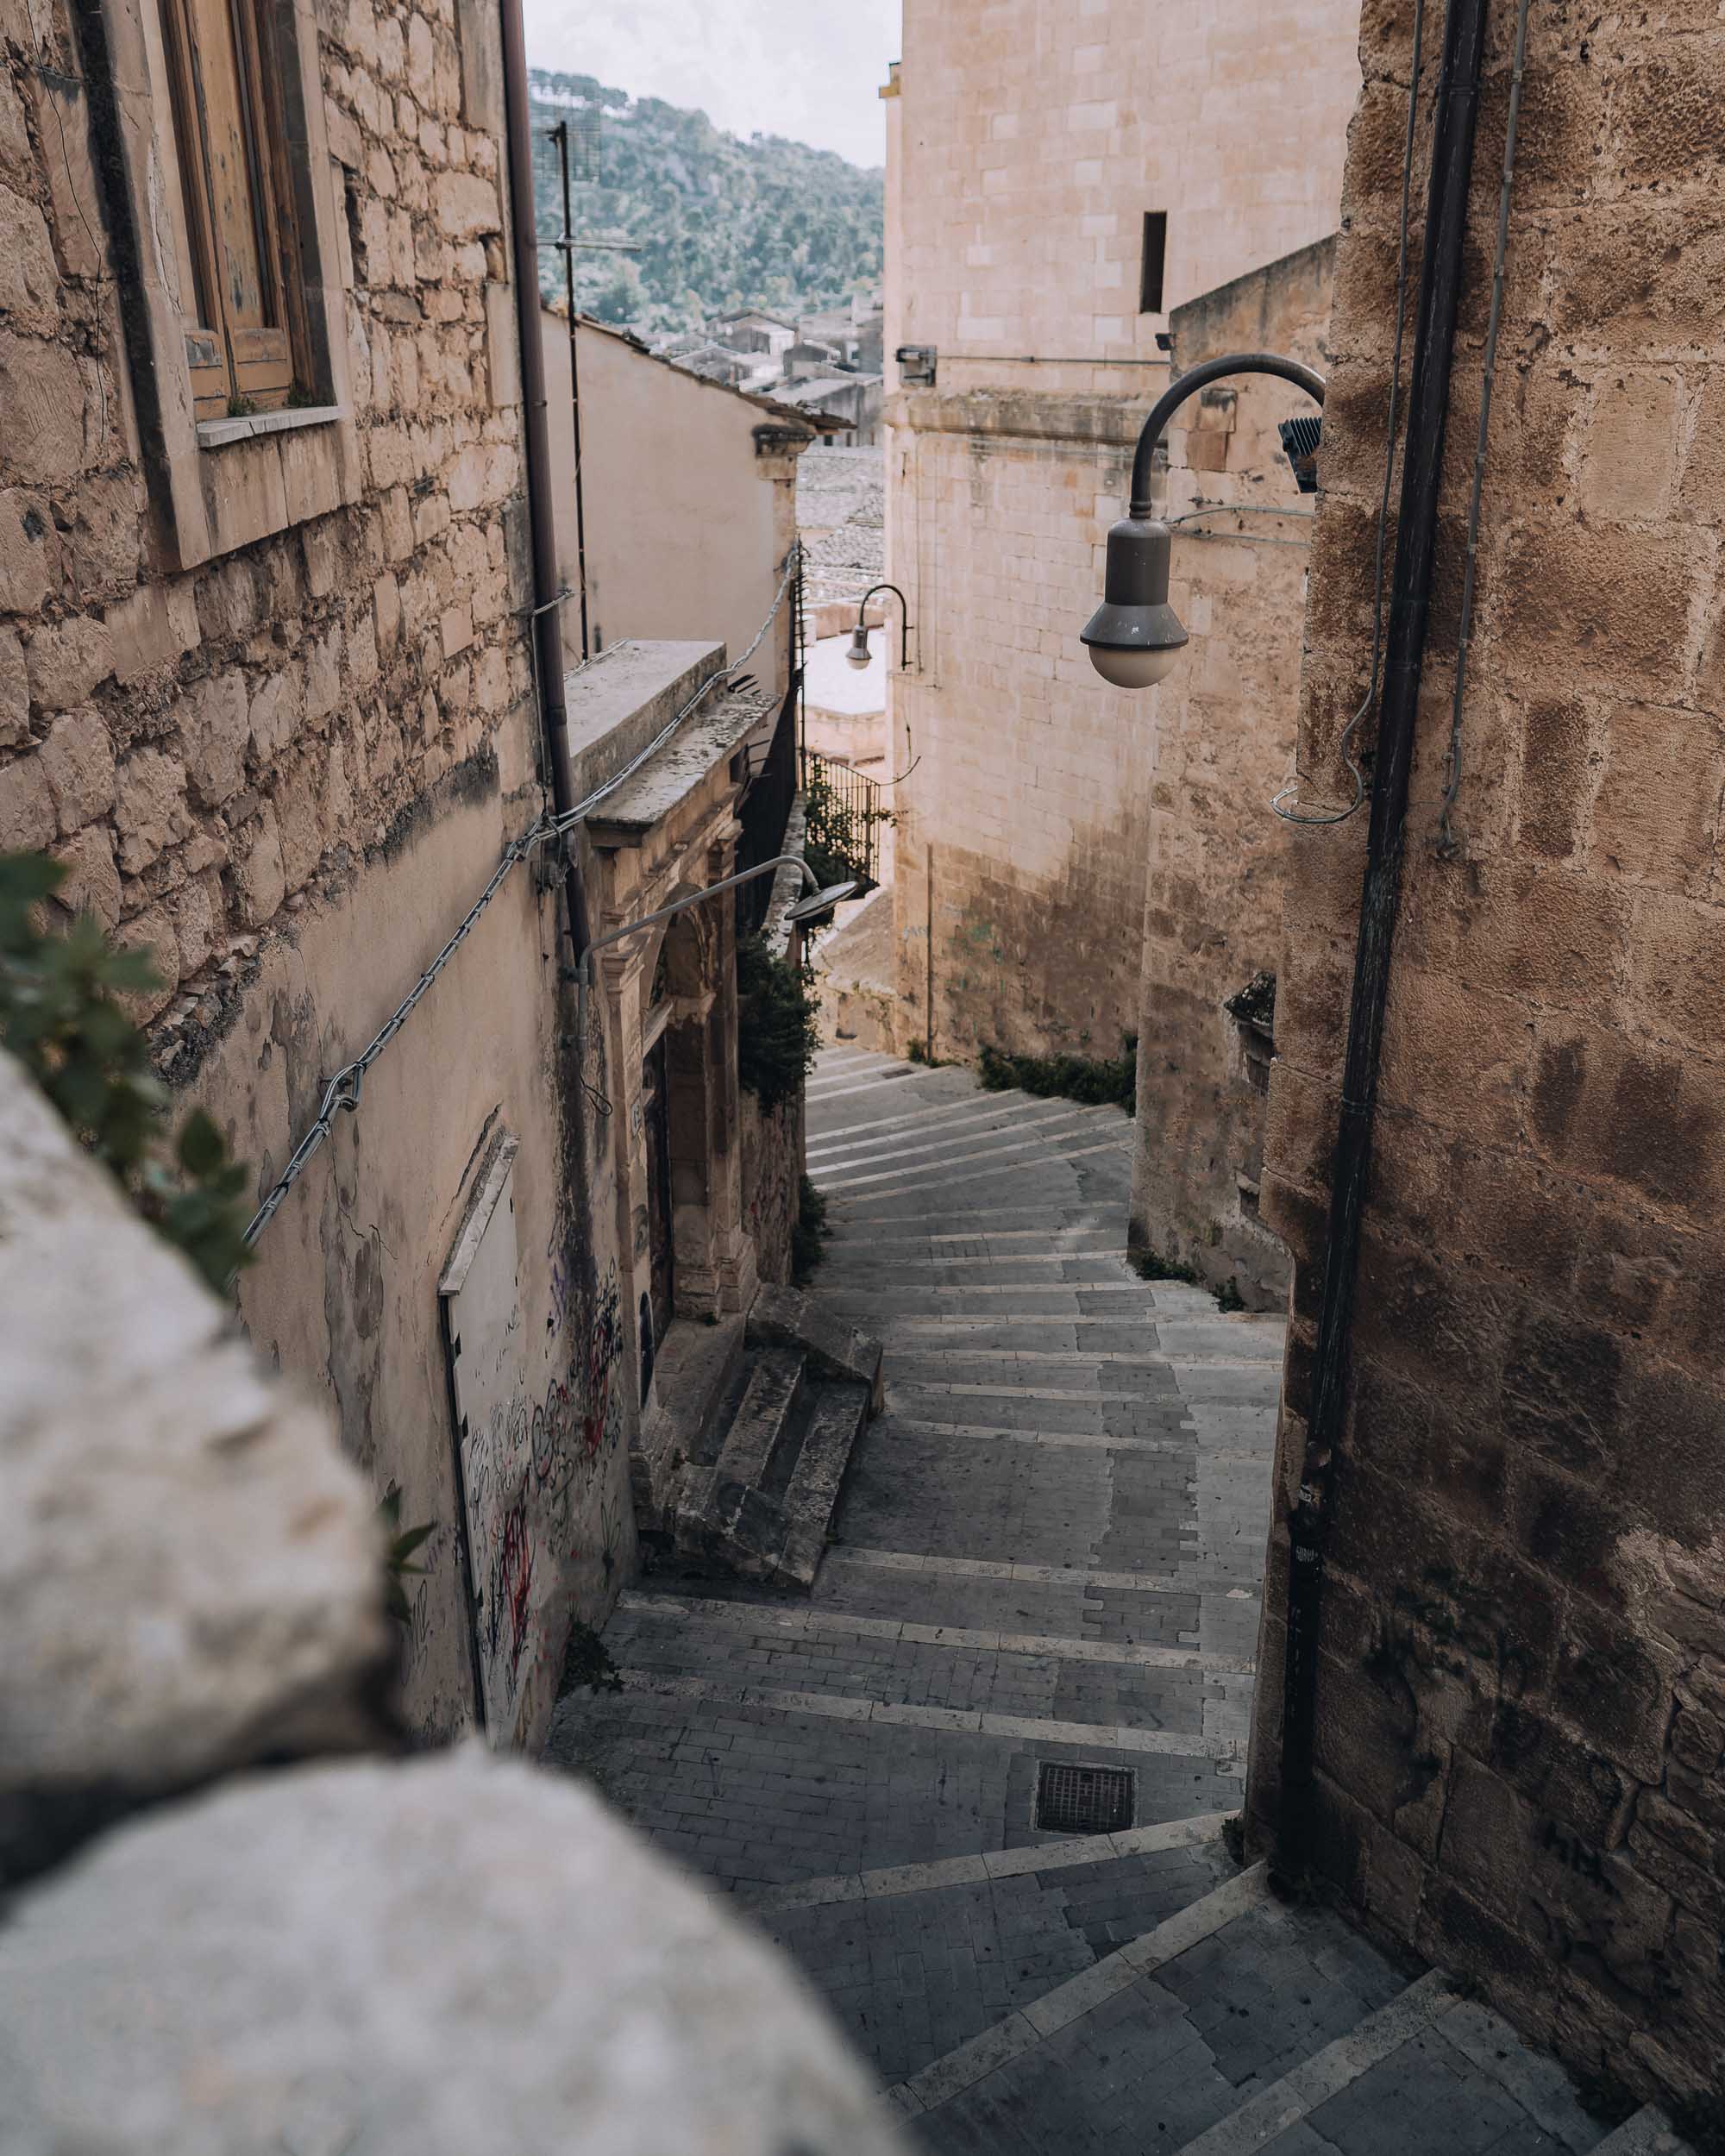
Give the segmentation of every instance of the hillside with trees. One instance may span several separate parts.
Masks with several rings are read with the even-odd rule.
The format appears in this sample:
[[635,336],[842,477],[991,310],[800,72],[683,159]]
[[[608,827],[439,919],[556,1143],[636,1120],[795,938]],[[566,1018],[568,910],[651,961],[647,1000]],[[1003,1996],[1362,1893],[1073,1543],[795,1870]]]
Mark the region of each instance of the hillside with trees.
[[[800,143],[756,134],[747,141],[719,130],[704,115],[650,98],[635,100],[586,76],[530,70],[539,237],[556,238],[563,223],[557,151],[545,132],[567,116],[576,138],[579,179],[573,194],[577,234],[639,241],[637,254],[585,253],[578,256],[578,298],[583,310],[645,334],[696,329],[711,317],[748,305],[794,317],[843,302],[856,287],[879,280],[883,253],[883,173]],[[561,255],[549,247],[541,253],[541,283],[547,298],[562,297]]]

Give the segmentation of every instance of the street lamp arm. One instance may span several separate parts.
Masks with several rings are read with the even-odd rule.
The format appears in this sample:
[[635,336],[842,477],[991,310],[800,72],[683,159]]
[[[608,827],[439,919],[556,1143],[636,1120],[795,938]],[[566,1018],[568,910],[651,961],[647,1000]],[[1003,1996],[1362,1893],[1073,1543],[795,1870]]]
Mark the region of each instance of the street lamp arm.
[[593,973],[593,953],[642,932],[714,896],[786,866],[794,866],[803,879],[804,896],[787,910],[785,920],[800,924],[830,913],[837,904],[855,894],[857,887],[854,880],[823,888],[805,858],[787,853],[732,874],[588,942],[571,974],[566,971],[562,978],[574,980],[577,993],[576,1053],[585,1062],[586,1039],[586,1000]]
[[901,611],[901,635],[900,672],[908,669],[908,636],[913,625],[908,619],[908,601],[900,589],[891,582],[881,582],[871,587],[859,600],[856,629],[852,632],[853,648],[861,640],[862,657],[861,663],[867,664],[867,640],[866,608],[869,600],[879,592],[888,592],[899,599]]
[[741,871],[652,912],[588,943],[575,968],[577,981],[583,993],[591,976],[591,958],[595,952],[643,931],[715,895],[786,865],[795,865],[803,877],[806,893],[819,891],[818,881],[801,856],[783,855]]
[[1259,351],[1230,354],[1198,364],[1170,385],[1152,407],[1139,434],[1132,464],[1129,517],[1136,520],[1152,517],[1151,492],[1154,454],[1172,415],[1189,397],[1216,380],[1230,375],[1258,373],[1286,379],[1301,388],[1321,407],[1325,399],[1325,378],[1297,360],[1273,353]]

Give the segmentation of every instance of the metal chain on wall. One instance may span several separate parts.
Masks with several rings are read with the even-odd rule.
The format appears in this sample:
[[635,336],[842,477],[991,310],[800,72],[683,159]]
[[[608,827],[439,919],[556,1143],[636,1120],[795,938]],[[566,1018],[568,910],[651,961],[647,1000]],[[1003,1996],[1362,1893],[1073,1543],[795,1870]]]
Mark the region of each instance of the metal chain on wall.
[[247,1227],[243,1239],[248,1248],[254,1246],[307,1166],[332,1133],[339,1113],[357,1111],[366,1075],[475,926],[516,866],[540,846],[560,843],[604,799],[618,789],[663,747],[675,731],[717,686],[731,687],[770,630],[796,577],[802,559],[800,542],[793,542],[769,612],[740,659],[714,674],[678,710],[657,735],[622,769],[561,817],[543,813],[505,849],[492,877],[457,928],[362,1051],[327,1081],[318,1111]]

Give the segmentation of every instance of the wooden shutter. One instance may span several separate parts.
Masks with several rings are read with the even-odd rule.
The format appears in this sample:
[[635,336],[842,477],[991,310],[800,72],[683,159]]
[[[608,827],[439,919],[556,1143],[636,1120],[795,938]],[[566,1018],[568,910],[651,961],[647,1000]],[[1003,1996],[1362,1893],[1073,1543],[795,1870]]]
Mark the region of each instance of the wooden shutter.
[[197,417],[219,417],[237,397],[262,410],[283,404],[294,379],[279,247],[271,124],[252,0],[162,0],[185,210],[181,250],[182,289],[187,296],[186,342]]

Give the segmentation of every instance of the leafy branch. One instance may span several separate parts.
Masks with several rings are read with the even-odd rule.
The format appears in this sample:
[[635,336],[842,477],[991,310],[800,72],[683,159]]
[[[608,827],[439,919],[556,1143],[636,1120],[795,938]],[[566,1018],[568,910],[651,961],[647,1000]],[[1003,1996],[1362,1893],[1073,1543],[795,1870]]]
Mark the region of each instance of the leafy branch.
[[147,953],[114,949],[91,916],[80,914],[63,933],[49,933],[41,924],[41,908],[65,881],[64,867],[40,855],[0,855],[0,1042],[25,1066],[83,1145],[117,1178],[143,1216],[189,1257],[210,1287],[221,1294],[251,1256],[243,1241],[249,1171],[232,1159],[222,1132],[204,1110],[192,1109],[170,1139],[167,1090],[150,1065],[147,1042],[119,1000],[159,985]]
[[416,1553],[436,1530],[436,1521],[404,1530],[400,1526],[401,1490],[392,1486],[378,1505],[377,1516],[385,1537],[385,1597],[388,1614],[405,1626],[411,1625],[412,1614],[404,1581],[408,1577],[427,1575],[430,1569],[425,1564],[411,1562]]

